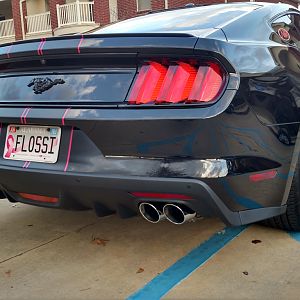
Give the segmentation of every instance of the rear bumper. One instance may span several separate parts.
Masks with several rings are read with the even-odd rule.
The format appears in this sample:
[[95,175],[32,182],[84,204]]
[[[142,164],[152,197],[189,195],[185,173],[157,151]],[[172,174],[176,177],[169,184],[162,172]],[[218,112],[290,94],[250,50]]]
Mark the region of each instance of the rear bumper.
[[[95,209],[96,213],[100,216],[104,216],[116,212],[123,218],[127,218],[137,214],[139,203],[146,201],[153,202],[173,203],[182,204],[196,211],[198,215],[207,217],[214,216],[218,217],[225,223],[229,225],[237,226],[254,222],[284,213],[286,208],[285,206],[260,208],[238,211],[231,211],[211,188],[206,183],[201,180],[196,179],[160,178],[128,176],[114,176],[92,175],[76,173],[69,173],[45,171],[42,173],[38,170],[22,170],[10,167],[9,168],[1,167],[0,172],[2,187],[8,197],[12,200],[40,206],[70,209],[75,208],[90,207]],[[138,199],[129,193],[137,191],[163,193],[183,194],[189,196],[191,200],[169,200],[140,198]],[[40,203],[36,201],[22,198],[18,193],[12,191],[23,192],[58,197],[59,201],[56,203]],[[213,179],[217,181],[221,179]]]
[[[26,116],[26,124],[54,125],[62,127],[62,136],[58,160],[56,164],[31,163],[29,167],[24,168],[24,162],[0,159],[0,187],[13,200],[44,206],[66,208],[94,208],[99,216],[116,212],[122,217],[129,217],[137,214],[139,203],[150,199],[136,199],[129,192],[174,193],[189,195],[193,200],[171,200],[177,203],[185,204],[202,216],[219,216],[226,224],[237,225],[246,224],[281,214],[285,209],[283,200],[287,181],[291,173],[290,168],[294,147],[285,147],[277,137],[276,132],[261,124],[246,104],[238,97],[235,102],[230,103],[235,92],[233,89],[230,96],[224,94],[224,98],[212,106],[192,109],[172,108],[147,109],[109,108],[65,108],[33,107]],[[0,153],[4,152],[5,138],[8,124],[18,124],[25,109],[8,107],[1,110],[2,131],[0,135]],[[223,169],[209,177],[203,170],[202,160],[208,159],[225,160],[232,163],[231,173],[222,173]],[[18,193],[26,193],[56,197],[60,200],[54,204],[39,203],[21,198]],[[255,183],[249,180],[249,174],[272,169],[276,171],[277,177]],[[153,203],[163,199],[151,199]]]

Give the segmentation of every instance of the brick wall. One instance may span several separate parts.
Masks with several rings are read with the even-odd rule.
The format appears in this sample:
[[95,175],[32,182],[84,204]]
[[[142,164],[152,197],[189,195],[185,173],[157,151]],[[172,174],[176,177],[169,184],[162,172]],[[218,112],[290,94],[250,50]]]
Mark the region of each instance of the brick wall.
[[120,20],[129,18],[137,15],[137,9],[136,0],[118,0],[118,16]]
[[94,18],[96,23],[103,25],[109,24],[110,22],[110,15],[109,4],[109,0],[94,0]]
[[161,10],[165,8],[165,1],[163,0],[152,0],[151,2],[152,10]]
[[[118,0],[118,11],[119,19],[121,20],[136,16],[145,13],[143,12],[137,12],[136,7],[136,0]],[[176,8],[185,6],[186,4],[193,3],[196,5],[207,4],[212,4],[225,3],[225,0],[168,0],[168,8]],[[151,0],[152,10],[161,10],[165,8],[165,0]],[[281,0],[281,2],[296,6],[298,7],[297,0]],[[280,0],[263,0],[266,2],[276,3]],[[228,0],[228,3],[233,2],[243,2],[240,0]],[[102,1],[106,2],[107,0]],[[100,1],[102,0],[97,0]],[[106,8],[106,3],[105,6]]]
[[[183,6],[189,3],[193,3],[196,5],[206,4],[210,4],[225,3],[225,0],[168,0],[169,4],[169,8],[174,8],[178,7]],[[264,2],[276,3],[280,2],[285,3],[298,7],[298,3],[297,0],[264,0]],[[228,3],[233,2],[243,2],[242,0],[227,0]],[[156,1],[160,1],[158,0],[153,0]],[[248,2],[249,1],[244,1],[244,2]],[[259,2],[258,0],[256,1]]]
[[[227,0],[228,3],[240,2],[240,0]],[[264,2],[268,2],[268,0],[264,0]],[[275,2],[273,1],[271,0],[271,2]]]
[[218,0],[184,0],[169,0],[169,8],[171,8],[182,7],[186,5],[186,4],[193,3],[196,5],[207,4],[223,3],[226,1]]
[[292,5],[298,8],[298,3],[294,1],[290,0],[281,0],[280,2]]
[[[132,17],[146,13],[144,12],[137,12],[137,7],[136,0],[118,0],[118,15],[120,20],[126,19]],[[203,4],[224,3],[224,0],[172,0],[168,0],[168,7],[171,8],[183,7],[185,5],[189,3],[193,3],[196,5]],[[151,0],[152,11],[153,10],[163,10],[165,7],[165,1],[163,0]]]
[[264,2],[275,3],[279,2],[284,3],[295,6],[296,7],[298,7],[298,4],[296,0],[295,1],[291,0],[277,0],[279,1],[271,0],[264,0]]
[[[189,3],[193,3],[196,5],[206,4],[210,4],[225,3],[225,0],[169,0],[169,8],[172,8],[181,7]],[[298,7],[298,5],[297,0],[264,0],[264,2],[276,3],[280,2],[285,3]],[[242,0],[227,0],[228,3],[233,2],[243,2]],[[156,1],[160,1],[158,0],[153,0]],[[244,2],[248,2],[249,1],[244,1]]]

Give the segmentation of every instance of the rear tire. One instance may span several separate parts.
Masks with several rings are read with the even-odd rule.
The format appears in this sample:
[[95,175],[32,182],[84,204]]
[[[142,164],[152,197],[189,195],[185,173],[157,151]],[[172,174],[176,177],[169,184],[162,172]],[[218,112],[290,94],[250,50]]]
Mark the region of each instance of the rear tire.
[[285,213],[281,215],[262,221],[262,225],[263,224],[267,226],[284,230],[289,231],[300,231],[300,157],[299,157],[292,183],[287,203],[287,209]]

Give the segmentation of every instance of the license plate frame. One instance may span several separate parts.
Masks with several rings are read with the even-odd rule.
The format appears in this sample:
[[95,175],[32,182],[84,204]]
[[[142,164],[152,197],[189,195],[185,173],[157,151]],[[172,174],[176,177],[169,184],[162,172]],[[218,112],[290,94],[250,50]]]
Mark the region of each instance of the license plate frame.
[[58,126],[29,125],[8,124],[4,147],[3,158],[9,160],[26,161],[44,163],[53,164],[57,162],[60,149],[61,133],[61,128]]

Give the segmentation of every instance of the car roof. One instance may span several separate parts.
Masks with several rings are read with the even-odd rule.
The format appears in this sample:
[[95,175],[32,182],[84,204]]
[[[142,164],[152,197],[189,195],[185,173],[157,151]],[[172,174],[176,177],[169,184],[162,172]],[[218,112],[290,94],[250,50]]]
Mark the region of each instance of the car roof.
[[166,32],[171,33],[189,33],[198,36],[203,36],[203,33],[217,28],[221,28],[242,18],[246,15],[254,13],[263,10],[265,14],[273,14],[293,8],[290,5],[278,3],[277,4],[260,2],[237,2],[234,3],[207,5],[188,7],[177,9],[166,10],[159,12],[152,12],[148,14],[119,22],[97,30],[92,33],[99,34],[136,33],[162,33]]

